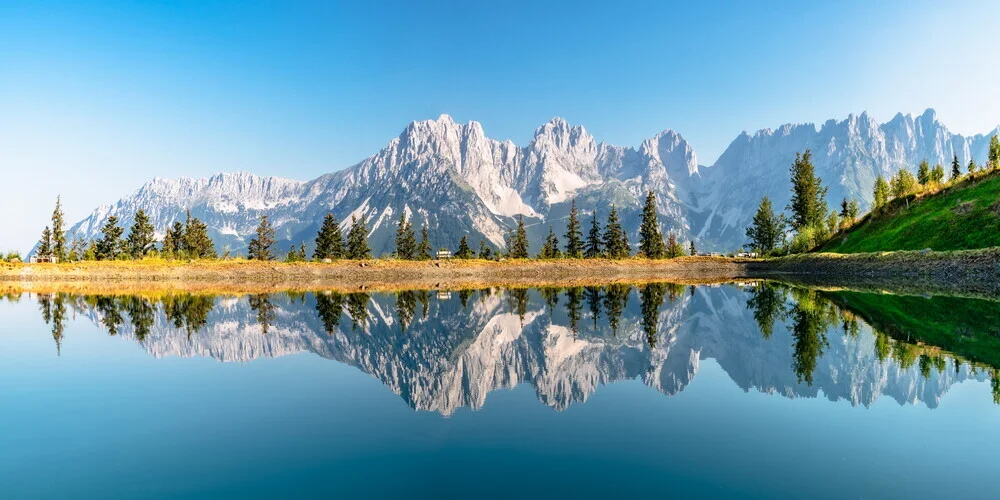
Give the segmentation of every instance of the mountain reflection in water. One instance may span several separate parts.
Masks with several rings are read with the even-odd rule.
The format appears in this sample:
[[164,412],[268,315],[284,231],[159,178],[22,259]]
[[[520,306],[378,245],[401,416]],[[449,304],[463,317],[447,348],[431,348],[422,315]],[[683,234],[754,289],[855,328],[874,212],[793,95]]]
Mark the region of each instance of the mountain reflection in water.
[[261,294],[242,297],[178,294],[157,297],[55,294],[25,296],[38,302],[43,321],[50,326],[56,349],[61,349],[69,317],[90,319],[111,334],[135,341],[153,356],[209,357],[224,362],[247,362],[259,358],[307,352],[353,366],[378,379],[415,409],[451,414],[459,407],[481,408],[491,390],[530,383],[542,403],[558,410],[583,401],[605,384],[635,377],[667,396],[682,391],[697,374],[700,360],[713,358],[740,388],[789,397],[824,397],[866,407],[885,394],[901,404],[922,402],[933,409],[952,385],[967,379],[991,380],[995,402],[999,401],[1000,317],[996,303],[987,300],[940,297],[931,298],[842,291],[821,291],[760,282],[699,287],[665,283],[559,288],[491,288],[451,291],[403,291],[392,293],[340,293],[334,292]]

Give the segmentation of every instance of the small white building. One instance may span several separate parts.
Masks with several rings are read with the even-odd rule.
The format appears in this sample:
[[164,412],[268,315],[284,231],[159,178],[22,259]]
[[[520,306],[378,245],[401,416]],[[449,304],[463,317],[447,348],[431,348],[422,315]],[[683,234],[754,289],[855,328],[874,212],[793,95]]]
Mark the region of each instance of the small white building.
[[58,258],[52,255],[43,256],[35,255],[30,256],[30,263],[58,263]]
[[436,257],[439,260],[452,258],[452,253],[450,250],[442,249],[437,252]]

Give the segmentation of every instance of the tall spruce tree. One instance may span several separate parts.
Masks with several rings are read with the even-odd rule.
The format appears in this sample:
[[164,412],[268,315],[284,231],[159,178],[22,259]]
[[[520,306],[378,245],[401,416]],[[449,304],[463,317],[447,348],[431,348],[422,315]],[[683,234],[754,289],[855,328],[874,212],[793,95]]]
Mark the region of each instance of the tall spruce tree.
[[44,228],[35,253],[40,257],[49,258],[53,256],[52,241],[52,232],[49,226],[45,226]]
[[521,259],[528,258],[529,254],[529,249],[526,231],[523,216],[519,215],[517,227],[515,233],[511,239],[509,246],[508,257],[514,259]]
[[352,215],[352,224],[347,236],[347,258],[354,260],[371,259],[371,251],[367,241],[367,236],[368,232],[364,218],[358,219]]
[[778,246],[784,237],[786,222],[784,216],[776,214],[769,198],[765,195],[761,200],[751,226],[747,229],[746,234],[750,241],[749,246],[762,255],[772,253]]
[[61,197],[57,196],[57,202],[51,218],[52,226],[51,225],[52,237],[52,254],[59,262],[67,260],[66,231],[64,225],[64,214],[61,205]]
[[962,175],[962,168],[957,157],[957,154],[953,154],[953,158],[951,176],[951,180],[955,180],[959,179]]
[[177,245],[173,235],[173,231],[168,227],[161,244],[161,253],[164,257],[169,258],[173,257],[177,250]]
[[860,206],[857,200],[852,199],[848,205],[848,215],[847,217],[849,224],[854,224],[857,220],[860,214]]
[[945,171],[943,166],[939,163],[934,166],[931,172],[931,178],[932,182],[936,183],[940,183],[944,181],[945,175]]
[[585,257],[591,259],[600,257],[602,252],[602,241],[601,230],[597,218],[597,213],[596,210],[592,213],[592,224],[588,236],[585,252]]
[[264,261],[273,260],[275,257],[272,250],[275,243],[276,234],[274,229],[271,225],[267,215],[261,215],[259,224],[256,230],[256,236],[252,238],[248,245],[248,259],[253,260]]
[[316,241],[316,248],[314,252],[314,260],[321,261],[325,259],[338,259],[343,258],[344,250],[344,244],[342,232],[339,223],[336,218],[332,213],[328,213],[325,217],[317,236]]
[[122,239],[123,229],[118,224],[118,218],[112,214],[101,228],[102,237],[95,242],[95,255],[97,260],[116,260],[122,251]]
[[420,260],[430,260],[432,256],[431,252],[432,248],[428,236],[428,228],[426,224],[423,224],[421,232],[421,239],[417,247],[417,258]]
[[642,255],[651,259],[662,259],[665,255],[665,249],[662,232],[661,232],[656,209],[656,202],[655,193],[651,190],[649,190],[646,197],[639,231],[640,241],[639,249]]
[[604,238],[603,242],[606,256],[612,259],[621,259],[629,257],[631,250],[626,232],[622,228],[618,215],[616,207],[612,205],[609,214],[607,223],[605,227]]
[[881,174],[879,174],[874,184],[873,199],[873,209],[879,209],[887,205],[889,201],[891,192],[889,184]]
[[574,199],[571,204],[565,236],[566,240],[566,249],[565,256],[571,258],[579,258],[583,257],[584,247],[576,205]]
[[402,211],[398,225],[395,240],[397,258],[405,260],[415,260],[417,257],[417,244],[414,233],[412,229],[411,222],[407,220],[405,211]]
[[183,223],[176,221],[170,230],[172,234],[171,234],[174,244],[174,248],[173,252],[177,257],[181,257],[185,252],[185,232]]
[[968,162],[967,170],[970,175],[976,173],[978,169],[978,165],[975,163],[974,159],[970,159],[969,164]]
[[458,248],[455,253],[455,257],[461,259],[469,259],[473,257],[472,251],[468,243],[468,239],[467,235],[463,235],[460,240]]
[[827,188],[823,186],[820,178],[816,176],[814,166],[811,161],[811,152],[808,148],[802,155],[796,153],[795,160],[791,168],[792,196],[788,209],[792,212],[791,223],[796,230],[813,227],[821,227],[827,214],[827,205],[825,199]]
[[993,135],[990,141],[988,153],[988,157],[987,169],[990,170],[1000,168],[1000,139],[997,135]]
[[917,179],[920,185],[924,186],[928,185],[931,181],[931,173],[929,164],[925,158],[919,165],[918,170]]
[[[892,195],[893,198],[901,198],[910,194],[916,191],[918,183],[916,179],[910,171],[905,169],[900,169],[892,179],[890,183]],[[939,182],[934,177],[933,171],[932,174],[932,182]]]
[[128,253],[135,259],[140,259],[146,256],[149,251],[153,249],[155,242],[154,228],[148,216],[143,209],[139,209],[135,214],[133,223],[126,241],[126,248]]
[[561,253],[559,249],[559,243],[557,238],[551,225],[550,226],[550,230],[539,254],[539,258],[544,259],[553,259],[561,257]]
[[211,258],[217,257],[213,240],[209,236],[207,230],[207,225],[197,218],[191,216],[190,210],[188,211],[183,235],[184,248],[188,258],[196,259]]

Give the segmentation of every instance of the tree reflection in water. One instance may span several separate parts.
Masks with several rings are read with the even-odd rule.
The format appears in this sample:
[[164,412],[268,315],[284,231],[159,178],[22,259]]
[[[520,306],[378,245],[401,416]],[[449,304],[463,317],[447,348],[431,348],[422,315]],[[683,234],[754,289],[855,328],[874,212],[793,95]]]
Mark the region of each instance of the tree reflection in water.
[[[398,291],[386,301],[382,295],[334,292],[265,294],[225,298],[230,307],[246,307],[261,333],[271,332],[286,317],[296,317],[314,299],[315,331],[334,342],[345,312],[351,322],[349,342],[365,343],[374,333],[390,340],[378,358],[386,362],[395,355],[436,366],[435,356],[455,364],[480,337],[506,329],[504,338],[523,343],[496,352],[514,357],[503,360],[514,380],[533,377],[530,366],[546,367],[548,352],[543,340],[557,331],[548,326],[563,325],[572,335],[580,356],[597,348],[606,353],[579,363],[619,363],[616,377],[648,373],[650,360],[684,356],[684,351],[672,354],[678,335],[688,335],[684,348],[708,357],[712,346],[683,328],[691,317],[707,322],[722,311],[712,309],[712,298],[741,298],[747,320],[758,341],[731,348],[773,353],[773,359],[785,359],[783,369],[805,389],[818,385],[828,393],[830,363],[843,362],[827,358],[834,338],[838,345],[867,343],[870,362],[929,381],[969,376],[989,376],[994,399],[1000,404],[1000,338],[990,326],[1000,319],[995,302],[977,299],[896,296],[845,291],[823,291],[763,282],[737,287],[698,287],[667,283],[649,283],[637,285],[638,307],[628,308],[633,286],[619,283],[602,286],[492,289],[465,289],[449,294],[418,290]],[[185,332],[188,343],[200,332],[199,342],[214,342],[211,315],[222,298],[211,295],[175,293],[155,297],[131,295],[77,295],[59,293],[35,295],[42,320],[50,327],[57,354],[62,354],[69,311],[83,312],[110,335],[127,334],[141,344],[158,341],[166,328]],[[517,327],[498,324],[485,328],[491,317],[504,312],[517,315]],[[723,323],[707,330],[714,335],[739,326]],[[391,334],[385,330],[389,316],[399,323]],[[723,335],[713,342],[735,342],[735,337]],[[5,294],[7,301],[20,301],[21,294]],[[779,380],[782,367],[767,366]],[[670,376],[683,377],[684,369]],[[740,383],[751,387],[761,382]],[[546,370],[563,369],[555,364]]]

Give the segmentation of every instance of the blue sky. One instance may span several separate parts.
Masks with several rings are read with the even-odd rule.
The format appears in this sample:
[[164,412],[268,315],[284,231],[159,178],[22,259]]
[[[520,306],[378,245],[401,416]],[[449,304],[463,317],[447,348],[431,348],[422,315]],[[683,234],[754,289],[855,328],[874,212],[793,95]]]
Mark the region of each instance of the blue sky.
[[5,213],[18,215],[0,224],[0,249],[29,247],[45,225],[56,196],[62,194],[69,220],[78,220],[99,204],[114,202],[152,177],[205,176],[215,172],[240,170],[305,179],[349,166],[378,150],[410,121],[449,113],[459,121],[480,120],[489,136],[525,144],[536,127],[556,115],[585,126],[599,140],[631,146],[668,127],[689,139],[703,164],[711,164],[740,131],[772,127],[788,122],[818,122],[867,110],[882,121],[899,111],[918,113],[931,106],[954,132],[985,133],[1000,123],[1000,66],[992,64],[1000,37],[994,23],[1000,16],[998,2],[543,2],[386,2],[200,1],[118,2],[96,0],[73,2],[7,0],[0,4],[0,201]]

